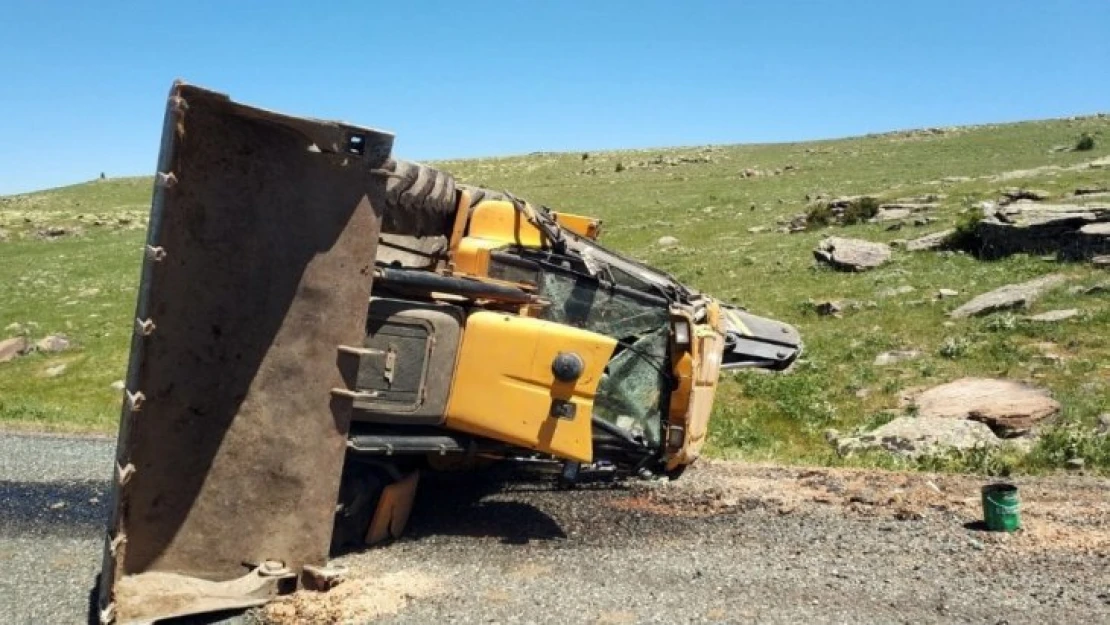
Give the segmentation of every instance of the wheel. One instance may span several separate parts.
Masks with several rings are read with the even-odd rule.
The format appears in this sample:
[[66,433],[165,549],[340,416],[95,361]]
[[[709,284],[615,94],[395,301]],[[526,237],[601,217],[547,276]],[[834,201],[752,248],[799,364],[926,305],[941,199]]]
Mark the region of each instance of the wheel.
[[449,174],[431,167],[408,161],[390,159],[380,171],[387,177],[385,187],[387,208],[382,217],[382,232],[415,236],[441,235],[450,232],[457,206],[455,179]]
[[361,547],[364,543],[366,534],[384,488],[392,479],[385,470],[379,467],[349,459],[343,471],[333,529],[331,548],[333,554]]

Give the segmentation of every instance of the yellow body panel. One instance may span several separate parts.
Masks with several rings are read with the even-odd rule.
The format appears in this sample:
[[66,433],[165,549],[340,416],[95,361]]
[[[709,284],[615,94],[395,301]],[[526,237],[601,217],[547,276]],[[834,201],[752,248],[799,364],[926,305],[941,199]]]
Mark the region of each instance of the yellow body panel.
[[[592,462],[592,431],[591,418],[594,398],[600,378],[616,345],[615,339],[572,327],[537,319],[479,310],[467,318],[447,411],[446,426],[451,429],[495,439],[579,462]],[[575,352],[585,364],[582,375],[574,382],[558,382],[552,372],[552,361],[561,352]],[[576,409],[572,418],[552,416],[552,406],[555,401],[571,402]]]
[[600,233],[601,221],[595,218],[567,213],[551,213],[559,225],[569,231],[592,240],[596,240]]
[[488,276],[491,253],[494,249],[501,248],[505,244],[499,241],[472,237],[463,237],[458,244],[454,259],[454,270],[459,273],[463,273],[475,276]]
[[534,248],[542,247],[543,236],[540,230],[531,223],[509,201],[489,200],[478,203],[471,212],[468,235],[471,237]]
[[714,301],[710,306],[706,324],[694,325],[692,319],[686,318],[691,324],[693,335],[691,344],[685,352],[675,356],[673,370],[677,383],[676,389],[672,392],[669,410],[669,425],[683,429],[682,445],[667,448],[667,468],[672,469],[689,464],[698,458],[707,437],[708,425],[718,384],[721,361],[725,344],[723,335],[712,325],[719,321],[720,309]]

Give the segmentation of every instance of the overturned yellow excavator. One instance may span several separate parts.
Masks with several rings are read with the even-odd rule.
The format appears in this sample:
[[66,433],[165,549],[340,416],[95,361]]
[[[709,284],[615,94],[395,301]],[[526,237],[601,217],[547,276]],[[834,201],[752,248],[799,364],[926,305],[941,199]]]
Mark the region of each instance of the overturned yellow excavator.
[[800,352],[799,336],[790,326],[748,314],[681,285],[674,278],[597,245],[600,221],[531,204],[511,195],[458,185],[448,173],[393,158],[391,134],[351,125],[290,117],[234,103],[224,95],[177,82],[168,99],[116,456],[114,512],[108,528],[96,616],[103,623],[135,623],[254,606],[301,587],[327,587],[337,575],[327,557],[338,550],[397,537],[404,528],[420,472],[523,459],[556,463],[563,480],[573,481],[582,469],[624,476],[677,475],[700,455],[720,370],[738,367],[787,368]]

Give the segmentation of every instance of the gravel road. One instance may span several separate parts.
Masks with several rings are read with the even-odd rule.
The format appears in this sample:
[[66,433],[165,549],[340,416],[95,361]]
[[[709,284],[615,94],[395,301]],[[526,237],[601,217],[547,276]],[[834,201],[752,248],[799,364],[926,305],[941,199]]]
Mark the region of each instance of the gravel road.
[[[503,482],[505,474],[427,479],[422,485],[408,536],[391,546],[338,558],[351,569],[351,579],[326,595],[301,593],[270,606],[262,616],[271,622],[644,623],[1110,623],[1110,479],[1068,476],[1020,479],[1026,529],[1014,535],[996,535],[977,528],[979,479],[966,477],[777,467],[714,462],[700,464],[675,483],[556,491],[545,481]],[[0,552],[9,572],[0,582],[0,611],[10,623],[81,623],[100,556],[102,524],[107,511],[105,474],[110,466],[113,441],[0,434]]]

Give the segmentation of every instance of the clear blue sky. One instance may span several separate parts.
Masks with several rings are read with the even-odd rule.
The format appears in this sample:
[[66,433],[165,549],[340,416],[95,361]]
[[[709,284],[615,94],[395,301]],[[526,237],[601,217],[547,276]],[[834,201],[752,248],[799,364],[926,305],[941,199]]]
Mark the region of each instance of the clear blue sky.
[[0,0],[0,194],[68,184],[96,177],[148,174],[154,167],[165,95],[174,77],[226,92],[238,100],[296,114],[340,119],[396,132],[396,154],[415,159],[514,154],[534,151],[801,140],[903,128],[1053,117],[1110,110],[1110,1],[740,1],[570,0],[559,2],[433,0],[322,2],[49,2]]

